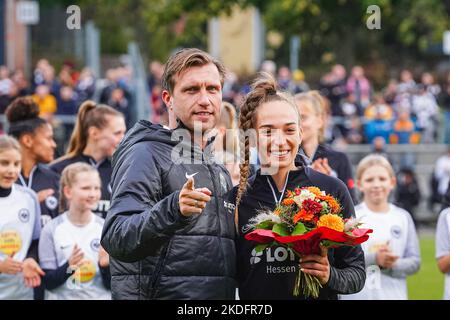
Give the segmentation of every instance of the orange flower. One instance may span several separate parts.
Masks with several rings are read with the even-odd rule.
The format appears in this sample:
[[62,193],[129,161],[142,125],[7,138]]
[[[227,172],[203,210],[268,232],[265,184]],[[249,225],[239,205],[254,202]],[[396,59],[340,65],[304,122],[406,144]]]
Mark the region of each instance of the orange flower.
[[339,204],[334,197],[333,197],[329,195],[324,195],[326,196],[320,195],[322,196],[318,196],[319,199],[327,202],[331,209],[332,214],[336,214],[340,213],[341,209],[340,205]]
[[280,215],[281,214],[281,210],[278,208],[276,208],[273,213],[276,215]]
[[295,204],[295,201],[291,198],[285,198],[285,200],[284,198],[282,202],[283,204],[284,205],[290,205]]
[[332,197],[331,198],[327,200],[327,202],[330,206],[333,214],[337,214],[340,213],[341,209],[341,208],[338,202]]
[[318,227],[325,227],[338,231],[342,232],[344,229],[344,223],[343,219],[339,216],[334,214],[328,214],[321,216],[317,224]]
[[296,225],[297,222],[301,220],[304,221],[312,221],[314,218],[314,213],[305,211],[306,210],[302,209],[293,217],[293,221]]

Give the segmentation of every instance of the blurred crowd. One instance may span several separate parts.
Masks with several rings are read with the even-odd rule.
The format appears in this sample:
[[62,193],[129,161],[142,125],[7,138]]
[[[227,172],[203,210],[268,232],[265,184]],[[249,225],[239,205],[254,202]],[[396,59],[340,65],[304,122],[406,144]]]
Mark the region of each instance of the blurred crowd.
[[[27,79],[22,70],[15,70],[11,72],[6,66],[0,66],[0,114],[4,114],[8,105],[18,97],[31,96],[34,102],[39,106],[40,116],[48,120],[54,126],[56,131],[60,130],[62,138],[58,142],[58,150],[61,155],[65,146],[63,143],[68,141],[74,127],[73,120],[76,115],[81,104],[85,101],[93,99],[99,102],[110,106],[124,114],[128,127],[130,123],[132,90],[131,80],[132,76],[131,68],[123,66],[106,70],[104,79],[100,83],[89,68],[76,69],[73,63],[68,61],[63,63],[58,74],[55,67],[46,59],[40,59],[36,64],[31,77]],[[72,116],[73,118],[65,119],[57,116]]]
[[[437,83],[432,73],[426,72],[415,77],[411,71],[406,69],[401,71],[398,78],[390,79],[382,90],[376,91],[362,66],[353,66],[349,74],[344,66],[338,64],[333,66],[329,72],[322,76],[315,89],[306,82],[304,72],[300,70],[291,71],[288,67],[284,66],[277,67],[273,61],[267,60],[262,63],[260,70],[270,73],[277,78],[280,89],[296,94],[314,89],[319,90],[322,95],[327,98],[329,115],[332,125],[327,128],[326,138],[329,143],[337,141],[349,144],[372,144],[377,137],[382,137],[387,144],[408,144],[431,143],[439,142],[439,131],[442,126],[444,143],[450,143],[450,74],[441,85]],[[160,98],[161,89],[160,82],[164,67],[160,62],[154,61],[150,64],[148,84],[154,109],[154,122],[166,121],[165,108]],[[233,104],[238,110],[244,96],[250,89],[248,79],[240,79],[234,72],[228,72],[223,89],[223,99]],[[440,117],[440,109],[442,109],[444,116]]]

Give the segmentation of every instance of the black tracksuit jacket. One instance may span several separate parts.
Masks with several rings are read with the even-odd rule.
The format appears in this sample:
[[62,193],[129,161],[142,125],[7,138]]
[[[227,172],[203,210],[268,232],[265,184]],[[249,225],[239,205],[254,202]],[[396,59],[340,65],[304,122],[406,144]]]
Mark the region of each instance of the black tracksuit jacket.
[[[160,126],[141,120],[129,131],[113,156],[112,193],[111,207],[106,218],[101,243],[110,256],[112,299],[233,299],[235,295],[235,237],[234,216],[225,209],[224,195],[233,187],[228,173],[224,167],[213,163],[213,154],[196,145],[191,149],[190,137],[182,127],[175,129],[175,135],[184,137],[188,143],[172,140],[173,132]],[[195,214],[186,219],[179,211],[179,193],[186,180],[186,175],[195,174],[195,187],[206,187],[212,191],[212,198],[201,214]],[[192,156],[198,163],[192,164]]]

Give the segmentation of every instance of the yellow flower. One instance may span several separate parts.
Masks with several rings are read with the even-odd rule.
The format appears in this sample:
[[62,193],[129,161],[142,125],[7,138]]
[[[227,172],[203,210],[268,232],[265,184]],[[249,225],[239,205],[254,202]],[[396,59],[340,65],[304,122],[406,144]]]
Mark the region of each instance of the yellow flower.
[[320,217],[318,222],[317,225],[319,227],[325,227],[338,231],[342,232],[344,229],[344,223],[343,219],[339,216],[334,214],[327,214]]
[[315,187],[308,187],[307,189],[312,193],[316,195],[317,196],[322,196],[322,192],[319,188]]

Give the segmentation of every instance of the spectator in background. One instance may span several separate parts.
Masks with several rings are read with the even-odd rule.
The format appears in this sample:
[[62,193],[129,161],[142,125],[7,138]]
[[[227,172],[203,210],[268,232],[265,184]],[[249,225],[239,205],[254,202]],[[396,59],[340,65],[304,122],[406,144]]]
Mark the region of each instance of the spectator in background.
[[420,140],[420,135],[416,132],[414,123],[411,118],[409,113],[406,109],[399,112],[397,119],[393,122],[393,131],[390,137],[390,143],[395,144],[418,144]]
[[156,61],[152,61],[149,65],[149,73],[147,81],[149,90],[149,92],[152,92],[153,88],[157,85],[161,86],[161,82],[162,76],[164,72],[164,65],[159,61],[154,60]]
[[63,67],[60,71],[59,75],[58,76],[59,82],[61,86],[68,86],[73,87],[75,83],[74,82],[72,78],[71,74],[68,67],[64,66]]
[[346,72],[345,67],[339,64],[335,64],[332,68],[331,72],[323,77],[320,82],[320,93],[329,99],[331,106],[331,111],[333,116],[342,116],[341,99],[347,95],[346,80]]
[[65,85],[73,87],[78,81],[80,74],[79,72],[75,70],[75,67],[73,63],[69,61],[65,61],[62,66],[61,70],[60,71],[59,78],[61,85]]
[[412,96],[415,90],[416,82],[414,81],[412,73],[406,69],[401,72],[400,81],[397,86],[396,102],[394,105],[396,111],[399,109],[406,109],[412,113]]
[[37,63],[35,68],[33,72],[32,85],[32,90],[34,91],[37,86],[43,84],[45,84],[46,80],[44,75],[46,71],[50,66],[50,65],[47,59],[40,59]]
[[397,187],[395,191],[395,204],[410,213],[416,227],[419,228],[419,223],[417,219],[416,213],[416,209],[420,202],[421,198],[421,194],[418,182],[416,176],[414,172],[411,168],[405,167],[396,173],[397,181]]
[[5,66],[0,66],[0,95],[7,95],[9,94],[10,88],[13,84],[13,82],[10,78],[9,75],[9,71],[7,67]]
[[284,66],[281,66],[278,71],[278,75],[277,80],[279,86],[281,90],[286,91],[288,91],[291,87],[292,86],[291,79],[291,73],[288,67]]
[[345,141],[349,144],[361,144],[365,142],[363,134],[362,135],[363,127],[361,122],[361,118],[356,115],[353,115],[349,120],[349,125],[345,139]]
[[381,95],[375,96],[375,102],[371,105],[366,108],[365,115],[366,122],[364,128],[364,132],[366,139],[368,143],[372,143],[373,139],[379,136],[383,137],[386,142],[390,140],[389,139],[392,130],[393,112],[391,107],[385,103]]
[[396,171],[397,165],[393,160],[386,149],[386,141],[383,137],[379,136],[373,139],[372,144],[372,153],[380,155],[388,159],[389,163],[394,167],[394,171]]
[[390,121],[394,119],[394,111],[390,105],[386,103],[382,95],[378,94],[377,93],[374,97],[374,102],[366,108],[364,112],[364,116],[366,120],[372,120],[376,118],[380,118],[387,121]]
[[410,93],[414,91],[416,84],[416,82],[415,82],[412,74],[410,70],[405,69],[401,71],[400,80],[400,82],[397,87],[398,91],[398,93]]
[[9,78],[9,71],[7,67],[5,66],[0,66],[0,113],[2,114],[5,112],[6,108],[12,100],[11,99],[11,95],[13,91],[14,82]]
[[61,85],[57,79],[55,77],[55,70],[53,66],[49,65],[45,70],[44,68],[44,82],[49,88],[51,94],[58,99]]
[[95,92],[96,86],[96,80],[92,72],[89,68],[83,68],[83,69],[80,74],[77,82],[75,86],[75,91],[78,96],[78,104],[81,104],[83,102],[92,98]]
[[444,111],[444,143],[449,144],[450,144],[450,71],[447,76],[446,83],[444,84],[440,99],[441,104],[440,104]]
[[48,86],[44,84],[36,86],[36,93],[32,97],[33,101],[38,105],[40,112],[40,116],[50,120],[55,112],[57,111],[57,101],[55,97],[51,94]]
[[111,92],[116,88],[118,79],[118,73],[116,69],[108,69],[105,74],[106,78],[106,83],[105,87],[101,90],[100,99],[100,103],[102,104],[106,104],[111,96]]
[[125,95],[125,91],[120,87],[117,87],[112,90],[111,95],[108,101],[107,105],[108,105],[120,112],[124,115],[125,121],[127,128],[131,127],[130,126],[131,115],[130,112],[130,104]]
[[30,94],[31,92],[30,91],[29,84],[25,77],[23,70],[22,70],[16,69],[18,70],[15,70],[11,77],[12,81],[14,82],[17,87],[18,92],[18,96],[25,96]]
[[132,68],[129,66],[125,66],[117,68],[118,75],[117,84],[123,91],[126,97],[130,102],[131,100],[132,85],[131,84],[133,75]]
[[435,178],[437,183],[437,187],[436,191],[442,204],[442,200],[446,194],[450,181],[450,144],[448,147],[447,154],[442,156],[437,160],[433,174]]
[[[63,86],[60,91],[60,98],[58,102],[58,107],[56,113],[57,115],[72,116],[76,116],[78,109],[78,101],[77,96],[73,90],[70,86]],[[70,137],[74,128],[74,123],[69,122],[68,120],[63,122],[64,134],[64,142],[70,141]]]
[[223,87],[223,100],[232,104],[234,100],[235,97],[239,91],[238,78],[236,74],[234,72],[228,71],[226,74]]
[[161,123],[167,125],[168,123],[168,111],[166,106],[163,102],[161,98],[162,90],[162,88],[160,84],[156,84],[152,87],[151,96],[150,98],[152,103],[152,118],[151,122],[155,124]]
[[439,109],[435,97],[427,91],[427,88],[423,85],[417,85],[417,94],[414,95],[412,101],[412,110],[417,118],[416,126],[421,133],[421,143],[435,143],[437,136],[438,117]]
[[392,125],[391,121],[384,120],[381,116],[377,116],[375,119],[368,121],[365,125],[364,131],[365,135],[366,138],[369,143],[372,143],[375,137],[381,137],[386,141],[388,141],[390,136],[392,132]]
[[305,82],[305,75],[303,71],[298,69],[292,73],[292,79],[291,86],[289,90],[292,94],[303,93],[309,91],[310,89],[309,85]]
[[[418,144],[420,140],[420,134],[416,131],[414,123],[411,119],[408,111],[404,110],[399,112],[398,119],[394,121],[393,126],[393,131],[390,137],[390,144]],[[410,152],[406,152],[401,154],[400,159],[400,166],[405,167],[414,168],[416,163],[416,158],[414,153]]]
[[386,103],[392,106],[396,103],[398,88],[398,83],[396,79],[390,79],[386,88],[383,89],[383,97]]
[[266,72],[275,77],[277,67],[276,66],[275,62],[271,60],[266,60],[262,62],[260,69],[261,72]]
[[346,87],[348,94],[354,95],[355,102],[358,108],[365,109],[369,105],[371,98],[371,85],[369,81],[364,74],[364,69],[360,66],[354,66],[351,71],[351,75],[347,81]]
[[426,72],[422,74],[421,80],[422,86],[423,84],[426,88],[427,92],[431,94],[437,99],[441,91],[441,89],[439,85],[435,83],[435,82],[434,78],[432,74],[428,72]]

